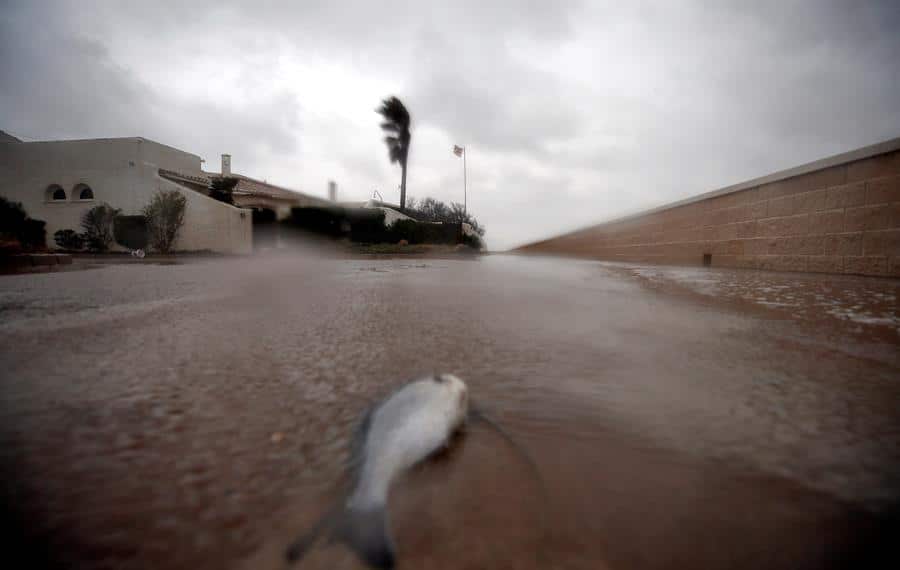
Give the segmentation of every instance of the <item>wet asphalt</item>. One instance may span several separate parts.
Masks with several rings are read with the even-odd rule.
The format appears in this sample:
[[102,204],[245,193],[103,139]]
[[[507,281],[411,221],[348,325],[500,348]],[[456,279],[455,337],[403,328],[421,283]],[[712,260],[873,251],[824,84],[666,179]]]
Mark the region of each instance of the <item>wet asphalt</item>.
[[[104,264],[77,271],[0,277],[0,368],[2,374],[0,438],[8,533],[34,566],[93,568],[282,568],[284,547],[340,497],[351,434],[368,405],[409,379],[436,371],[454,372],[469,383],[474,400],[513,438],[508,440],[483,423],[473,423],[446,454],[415,469],[395,485],[390,506],[400,568],[810,568],[854,566],[891,550],[900,488],[900,281],[883,279],[657,267],[491,255],[474,259],[328,259],[308,253],[237,259],[196,259],[181,263]],[[340,546],[322,541],[299,568],[356,568],[359,563]]]

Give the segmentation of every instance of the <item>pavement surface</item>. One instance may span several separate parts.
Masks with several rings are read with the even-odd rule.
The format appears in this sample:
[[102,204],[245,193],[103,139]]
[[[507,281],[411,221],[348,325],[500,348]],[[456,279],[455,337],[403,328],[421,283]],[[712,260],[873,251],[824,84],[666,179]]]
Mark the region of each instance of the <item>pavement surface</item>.
[[[24,556],[29,567],[130,568],[284,568],[283,550],[338,499],[345,479],[349,438],[368,406],[407,380],[435,371],[455,372],[469,383],[473,398],[512,439],[483,423],[473,422],[447,453],[414,469],[394,485],[389,510],[401,568],[810,568],[860,566],[886,555],[894,556],[900,481],[900,281],[883,279],[656,267],[508,256],[467,259],[330,259],[299,253],[267,257],[111,264],[74,272],[0,276],[0,442],[10,556]],[[323,539],[298,568],[358,568],[358,561],[346,549]]]

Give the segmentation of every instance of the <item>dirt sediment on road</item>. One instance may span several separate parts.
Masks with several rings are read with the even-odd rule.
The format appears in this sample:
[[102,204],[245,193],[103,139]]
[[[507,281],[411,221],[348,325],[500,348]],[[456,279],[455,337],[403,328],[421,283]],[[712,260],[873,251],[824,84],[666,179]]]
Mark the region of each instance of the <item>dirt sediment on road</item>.
[[[175,265],[114,265],[93,271],[11,277],[0,281],[2,403],[5,413],[0,425],[3,475],[18,513],[19,545],[50,553],[61,566],[88,568],[267,567],[278,567],[284,548],[336,499],[335,484],[346,472],[349,437],[368,406],[410,378],[433,371],[454,371],[468,382],[474,398],[504,427],[538,468],[536,476],[515,446],[477,423],[444,459],[423,464],[397,483],[390,502],[401,568],[531,567],[550,568],[819,568],[864,561],[894,522],[892,506],[900,496],[897,362],[880,348],[891,338],[821,327],[799,310],[777,320],[737,303],[706,298],[701,304],[666,289],[654,290],[601,264],[487,256],[477,262],[423,259],[222,259]],[[314,550],[307,567],[355,567],[356,559],[337,544]]]

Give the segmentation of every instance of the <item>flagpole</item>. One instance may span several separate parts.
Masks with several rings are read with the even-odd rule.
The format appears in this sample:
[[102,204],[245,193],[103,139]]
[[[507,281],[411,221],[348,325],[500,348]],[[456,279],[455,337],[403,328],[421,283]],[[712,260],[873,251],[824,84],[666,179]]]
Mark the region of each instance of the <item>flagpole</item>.
[[466,166],[467,148],[464,147],[463,155],[464,161],[464,217],[467,212],[467,171]]

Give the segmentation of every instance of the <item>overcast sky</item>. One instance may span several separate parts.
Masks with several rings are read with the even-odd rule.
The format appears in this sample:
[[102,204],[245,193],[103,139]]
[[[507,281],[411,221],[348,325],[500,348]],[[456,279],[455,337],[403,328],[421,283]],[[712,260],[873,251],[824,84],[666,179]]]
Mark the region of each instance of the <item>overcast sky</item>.
[[384,96],[398,95],[414,117],[407,192],[413,196],[463,201],[462,161],[451,153],[454,143],[468,147],[469,208],[486,227],[489,247],[502,249],[900,135],[900,10],[896,1],[611,2],[522,1],[364,1],[312,0],[231,2],[0,1],[0,127],[26,140],[142,136],[203,156],[206,170],[218,171],[220,153],[232,153],[233,170],[324,197],[328,178],[337,180],[341,199],[366,199],[377,188],[387,201],[399,201],[399,167],[389,164],[374,110]]

